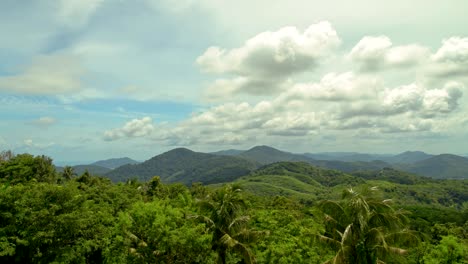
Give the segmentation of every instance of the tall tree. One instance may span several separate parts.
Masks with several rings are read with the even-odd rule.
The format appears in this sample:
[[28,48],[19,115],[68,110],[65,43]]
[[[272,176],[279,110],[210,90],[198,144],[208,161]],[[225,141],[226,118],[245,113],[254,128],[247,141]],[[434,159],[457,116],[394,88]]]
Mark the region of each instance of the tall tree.
[[13,152],[11,150],[8,150],[0,152],[0,164],[1,164],[10,160],[15,156]]
[[40,182],[56,183],[56,173],[55,168],[52,162],[52,159],[44,155],[40,156],[34,156],[30,154],[22,154],[14,156],[10,157],[7,161],[2,163],[0,167],[0,181],[12,182],[10,184],[23,183],[33,180]]
[[352,263],[367,264],[382,263],[393,255],[402,255],[407,251],[397,246],[391,246],[392,243],[399,245],[406,241],[415,240],[416,236],[412,232],[405,229],[407,223],[407,219],[402,211],[394,210],[390,205],[390,200],[380,200],[375,196],[376,188],[374,187],[361,192],[357,192],[352,189],[345,190],[342,197],[342,201],[337,202],[333,201],[325,201],[320,204],[320,207],[325,214],[325,220],[326,230],[325,234],[320,236],[320,240],[333,247],[336,251],[336,255],[326,263],[340,264],[343,263]]
[[228,252],[230,250],[240,253],[245,263],[255,263],[255,259],[247,244],[256,240],[263,233],[256,231],[250,230],[247,225],[250,218],[244,214],[247,205],[241,194],[241,190],[238,186],[229,185],[217,191],[211,196],[199,203],[202,211],[207,215],[196,217],[205,222],[212,233],[212,249],[218,254],[218,263],[225,264]]
[[68,181],[72,179],[75,175],[76,177],[76,173],[74,172],[74,168],[70,166],[65,166],[62,173],[63,178]]

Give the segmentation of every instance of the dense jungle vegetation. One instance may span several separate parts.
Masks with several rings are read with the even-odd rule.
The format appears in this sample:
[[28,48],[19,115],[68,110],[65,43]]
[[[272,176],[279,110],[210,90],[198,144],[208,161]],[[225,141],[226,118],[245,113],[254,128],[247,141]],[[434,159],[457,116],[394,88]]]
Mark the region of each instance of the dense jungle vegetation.
[[0,156],[0,263],[325,263],[450,263],[468,263],[468,180],[436,180],[404,174],[391,170],[383,170],[378,173],[362,172],[351,175],[335,171],[316,168],[299,162],[276,163],[258,170],[233,182],[206,186],[196,182],[188,186],[178,183],[165,184],[156,175],[146,182],[131,180],[117,184],[104,177],[94,176],[87,172],[77,176],[69,166],[58,174],[49,157],[25,154],[15,155],[10,152],[2,152]]

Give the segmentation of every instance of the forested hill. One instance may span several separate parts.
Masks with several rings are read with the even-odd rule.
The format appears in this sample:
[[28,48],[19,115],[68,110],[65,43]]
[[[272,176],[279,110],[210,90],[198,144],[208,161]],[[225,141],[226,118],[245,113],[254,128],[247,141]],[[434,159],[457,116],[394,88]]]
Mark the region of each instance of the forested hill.
[[129,158],[128,157],[124,157],[122,158],[114,158],[103,160],[98,161],[91,164],[91,165],[95,165],[111,169],[114,169],[121,166],[129,164],[136,164],[141,163],[137,161]]
[[[468,178],[466,171],[468,171],[468,159],[459,156],[446,154],[434,156],[423,152],[406,152],[385,158],[388,162],[380,160],[362,161],[320,160],[314,159],[309,156],[282,151],[268,146],[257,146],[245,151],[237,150],[220,151],[213,153],[202,153],[183,148],[175,149],[154,157],[140,164],[130,164],[119,167],[105,174],[114,181],[124,181],[128,179],[135,178],[142,180],[148,180],[155,175],[160,176],[164,182],[179,182],[190,185],[192,182],[215,183],[231,181],[248,174],[262,165],[266,165],[278,162],[303,162],[323,168],[337,170],[347,173],[370,171],[380,171],[385,168],[389,168],[434,178],[442,178],[459,179]],[[355,157],[359,156],[369,158],[372,154],[354,154]],[[332,155],[354,155],[343,153],[336,153]]]
[[139,180],[146,181],[150,179],[154,176],[160,176],[163,182],[180,182],[186,184],[190,184],[193,182],[201,182],[206,184],[232,181],[240,177],[248,174],[261,165],[256,162],[239,157],[225,156],[196,152],[183,148],[177,148],[152,158],[139,164],[133,165],[124,165],[106,174],[114,182],[135,178]]

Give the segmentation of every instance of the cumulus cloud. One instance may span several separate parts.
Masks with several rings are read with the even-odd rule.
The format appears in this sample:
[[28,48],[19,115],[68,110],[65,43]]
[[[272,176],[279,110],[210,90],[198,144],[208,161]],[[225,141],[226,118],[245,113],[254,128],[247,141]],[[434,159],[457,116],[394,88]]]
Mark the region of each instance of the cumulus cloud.
[[149,117],[144,117],[141,119],[134,119],[126,123],[123,127],[105,131],[104,134],[104,140],[109,141],[117,140],[123,138],[130,138],[143,137],[151,135],[155,128],[154,127],[152,119]]
[[378,88],[382,87],[382,83],[377,78],[364,76],[359,76],[351,72],[341,73],[343,74],[332,73],[326,74],[319,83],[299,83],[295,85],[280,96],[284,100],[292,100],[296,99],[303,100],[313,100],[336,101],[359,99],[361,100],[375,97],[377,93]]
[[414,44],[398,46],[394,46],[389,38],[385,36],[367,36],[363,38],[356,44],[348,55],[348,57],[352,62],[356,63],[361,71],[372,72],[388,68],[403,67],[416,65],[429,58],[430,53],[429,49],[418,44]]
[[45,117],[41,117],[35,120],[31,121],[31,124],[34,125],[41,127],[47,127],[52,125],[56,123],[58,121],[55,118],[47,116],[43,116]]
[[43,55],[37,57],[33,60],[32,64],[25,68],[23,72],[16,75],[0,77],[0,91],[30,95],[46,95],[69,94],[73,92],[76,92],[82,89],[80,78],[84,72],[82,68],[75,57],[64,55]]
[[259,138],[271,141],[302,138],[304,139],[317,134],[343,130],[365,131],[380,134],[430,132],[436,129],[435,124],[457,109],[459,100],[462,96],[463,84],[449,81],[445,86],[439,88],[427,87],[421,84],[415,83],[393,87],[386,87],[382,80],[349,72],[339,74],[335,73],[326,74],[318,83],[298,84],[269,101],[265,100],[254,104],[246,103],[225,103],[193,114],[190,118],[152,135],[152,139],[168,145],[235,145],[253,143]]
[[55,145],[55,143],[54,142],[44,143],[36,143],[31,139],[25,139],[23,142],[23,143],[25,147],[41,149],[45,149]]
[[387,88],[383,90],[372,100],[367,100],[354,102],[342,105],[340,114],[341,118],[346,118],[358,116],[391,116],[408,113],[424,118],[434,117],[436,115],[441,115],[449,113],[455,110],[458,106],[458,102],[462,95],[463,84],[454,82],[450,82],[441,88],[430,89],[420,84],[413,83],[408,85],[404,85],[393,88]]
[[432,55],[432,61],[434,65],[432,65],[432,73],[440,77],[465,76],[468,74],[468,38],[452,37],[447,39],[442,42],[442,46],[438,49],[436,53]]
[[281,84],[288,78],[295,74],[311,70],[318,65],[319,61],[331,53],[341,42],[336,32],[329,22],[321,22],[308,27],[303,33],[294,27],[285,27],[273,32],[263,32],[246,41],[242,47],[230,50],[226,50],[219,47],[209,47],[196,61],[203,71],[211,73],[236,75],[233,79],[222,79],[215,82],[214,86],[210,87],[210,91],[220,91],[229,94],[239,93],[264,94],[276,94],[280,88],[274,85],[279,82]]

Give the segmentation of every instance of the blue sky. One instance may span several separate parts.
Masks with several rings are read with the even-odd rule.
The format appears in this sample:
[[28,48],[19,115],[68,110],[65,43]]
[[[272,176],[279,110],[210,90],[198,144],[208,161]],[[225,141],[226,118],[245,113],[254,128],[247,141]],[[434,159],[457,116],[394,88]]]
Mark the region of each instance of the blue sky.
[[381,153],[394,153],[410,150],[420,150],[432,153],[468,154],[468,31],[467,2],[462,0],[442,1],[382,1],[360,0],[352,1],[258,0],[254,1],[178,0],[62,0],[26,1],[2,0],[0,7],[0,149],[49,155],[57,161],[86,161],[127,156],[142,160],[176,147],[186,147],[200,152],[231,148],[244,149],[264,144],[295,152],[350,151]]

